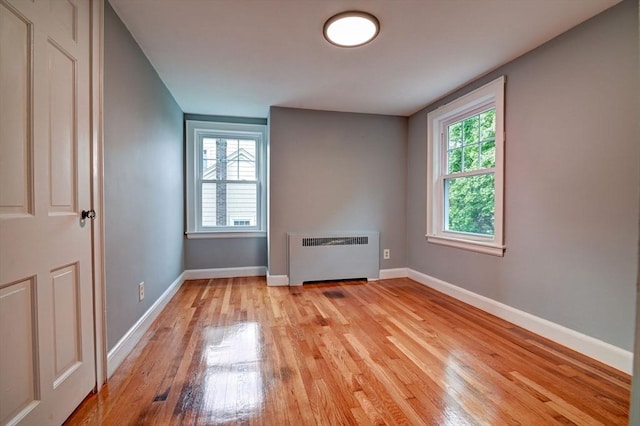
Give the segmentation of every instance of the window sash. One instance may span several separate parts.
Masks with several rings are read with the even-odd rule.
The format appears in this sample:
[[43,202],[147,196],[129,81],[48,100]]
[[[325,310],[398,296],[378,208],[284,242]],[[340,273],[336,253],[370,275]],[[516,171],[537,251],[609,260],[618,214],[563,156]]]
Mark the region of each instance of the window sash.
[[[493,136],[483,135],[483,128],[482,117],[490,111],[494,111],[495,118],[495,104],[491,102],[481,107],[473,110],[456,118],[443,123],[440,135],[441,141],[440,151],[442,159],[441,172],[445,174],[462,173],[469,171],[487,169],[495,167],[496,152],[495,147],[495,119],[494,120]],[[477,117],[477,127],[475,137],[476,140],[472,142],[466,140],[466,132],[464,124],[467,120]],[[460,140],[451,139],[450,127],[460,125]],[[469,153],[473,153],[473,157],[469,157]],[[449,171],[455,169],[458,171]],[[488,147],[490,149],[485,152]],[[485,165],[488,161],[489,165]]]
[[201,183],[220,183],[225,184],[229,183],[234,184],[234,183],[239,184],[256,184],[260,182],[257,180],[222,180],[202,179],[198,181]]
[[441,174],[439,179],[447,179],[460,178],[479,175],[484,174],[495,173],[496,169],[494,166],[490,168],[484,168],[467,172],[462,172],[446,174]]
[[[465,238],[471,238],[475,240],[486,241],[493,241],[495,237],[495,210],[496,206],[495,195],[496,190],[495,185],[495,172],[485,169],[479,173],[471,173],[464,175],[455,174],[443,176],[439,183],[442,188],[442,201],[441,205],[442,209],[442,234],[456,236]],[[470,178],[477,176],[493,176],[494,180],[494,200],[493,205],[494,211],[493,215],[494,227],[492,234],[486,234],[450,229],[449,218],[450,208],[449,204],[451,199],[446,188],[447,182],[452,180]]]
[[[261,164],[260,157],[260,138],[248,136],[243,134],[221,133],[212,132],[210,133],[202,133],[198,135],[198,142],[196,150],[196,155],[198,178],[199,181],[205,181],[203,178],[204,173],[204,169],[203,165],[204,161],[204,139],[229,139],[250,140],[254,142],[256,151],[254,160],[255,174],[256,179],[250,180],[251,181],[257,181],[261,171],[260,168]],[[222,180],[213,179],[216,181],[224,181]],[[214,180],[208,179],[206,181],[212,181]],[[228,181],[232,181],[231,179],[227,179]]]
[[[218,231],[232,231],[236,229],[257,231],[261,229],[261,217],[260,213],[261,205],[261,186],[259,181],[225,181],[203,180],[198,183],[197,202],[197,229],[201,231],[211,232]],[[208,225],[204,225],[203,208],[203,198],[202,194],[203,190],[203,185],[207,183],[216,184],[221,183],[247,185],[255,185],[255,189],[256,195],[255,199],[256,209],[255,208],[256,225],[218,225],[212,226]],[[226,214],[229,214],[229,206],[227,205],[227,210]],[[227,220],[233,221],[233,217]]]

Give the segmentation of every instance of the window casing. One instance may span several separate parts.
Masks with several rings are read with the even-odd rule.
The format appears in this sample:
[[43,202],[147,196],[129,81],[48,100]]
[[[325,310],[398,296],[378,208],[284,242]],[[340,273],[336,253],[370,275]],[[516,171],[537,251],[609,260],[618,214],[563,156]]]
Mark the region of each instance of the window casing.
[[187,182],[187,238],[264,236],[266,227],[266,125],[211,122],[187,120],[186,124]]
[[504,92],[505,78],[504,76],[433,111],[428,114],[427,238],[429,242],[500,256],[504,253],[503,211],[504,173]]

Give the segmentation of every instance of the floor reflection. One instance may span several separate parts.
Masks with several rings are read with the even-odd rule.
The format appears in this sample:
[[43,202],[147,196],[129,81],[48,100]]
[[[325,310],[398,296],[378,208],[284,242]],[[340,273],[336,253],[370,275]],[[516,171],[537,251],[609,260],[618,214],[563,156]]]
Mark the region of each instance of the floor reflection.
[[[468,366],[458,360],[464,356],[464,354],[459,354],[457,350],[452,349],[446,357],[442,380],[444,384],[445,394],[443,398],[444,408],[440,425],[445,426],[460,426],[476,424],[475,420],[469,418],[469,413],[475,411],[475,407],[469,405],[469,400],[468,395],[479,393],[483,394],[489,391],[487,387],[473,378]],[[487,424],[494,424],[492,420],[496,407],[492,404],[484,404],[482,407],[482,415]]]
[[204,355],[207,367],[202,385],[203,397],[203,411],[210,420],[216,423],[245,420],[259,413],[262,407],[264,398],[261,371],[261,350],[262,338],[259,323],[249,322],[229,326],[213,327],[207,329],[204,335],[206,342],[206,348]]

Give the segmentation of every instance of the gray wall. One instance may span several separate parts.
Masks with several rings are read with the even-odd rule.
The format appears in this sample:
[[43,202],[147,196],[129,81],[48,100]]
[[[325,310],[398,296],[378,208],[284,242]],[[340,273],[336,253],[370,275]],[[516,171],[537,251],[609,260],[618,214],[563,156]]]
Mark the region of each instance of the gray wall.
[[239,238],[185,239],[185,269],[192,269],[228,268],[235,267],[262,266],[267,266],[267,237],[241,237]]
[[[124,334],[151,306],[183,270],[183,141],[182,112],[126,28],[108,3],[106,3],[104,22],[104,159],[106,292],[108,349],[112,348]],[[145,281],[145,300],[138,303],[138,284]]]
[[374,230],[380,232],[380,249],[390,248],[391,260],[380,260],[381,269],[406,266],[406,237],[405,182],[407,126],[407,119],[402,117],[320,111],[274,107],[270,108],[270,155],[269,274],[274,275],[288,275],[286,232],[305,232]]
[[505,230],[507,250],[503,258],[430,244],[425,241],[426,119],[427,112],[454,98],[449,96],[410,117],[408,155],[408,264],[411,268],[628,350],[633,349],[638,241],[640,147],[638,129],[638,18],[636,1],[626,1],[455,93],[460,95],[502,74],[506,75],[506,121]]
[[[640,425],[640,359],[640,252],[639,252],[638,259],[637,293],[636,300],[636,313],[634,362],[631,401],[630,418],[629,425]],[[637,5],[636,15],[640,22],[640,4]],[[637,111],[637,118],[639,124],[640,122],[640,111]],[[639,55],[640,53],[640,42],[637,47]],[[640,99],[640,90],[637,94],[639,101]],[[639,251],[640,251],[640,240],[639,242]]]

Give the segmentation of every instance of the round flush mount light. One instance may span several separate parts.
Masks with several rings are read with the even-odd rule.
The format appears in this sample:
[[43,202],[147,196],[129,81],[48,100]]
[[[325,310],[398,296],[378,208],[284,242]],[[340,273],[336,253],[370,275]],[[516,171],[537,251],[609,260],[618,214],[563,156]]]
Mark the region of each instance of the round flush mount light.
[[326,21],[323,31],[325,39],[329,42],[340,47],[357,47],[369,43],[378,35],[380,28],[379,20],[374,16],[368,13],[357,11],[346,11],[333,16]]

